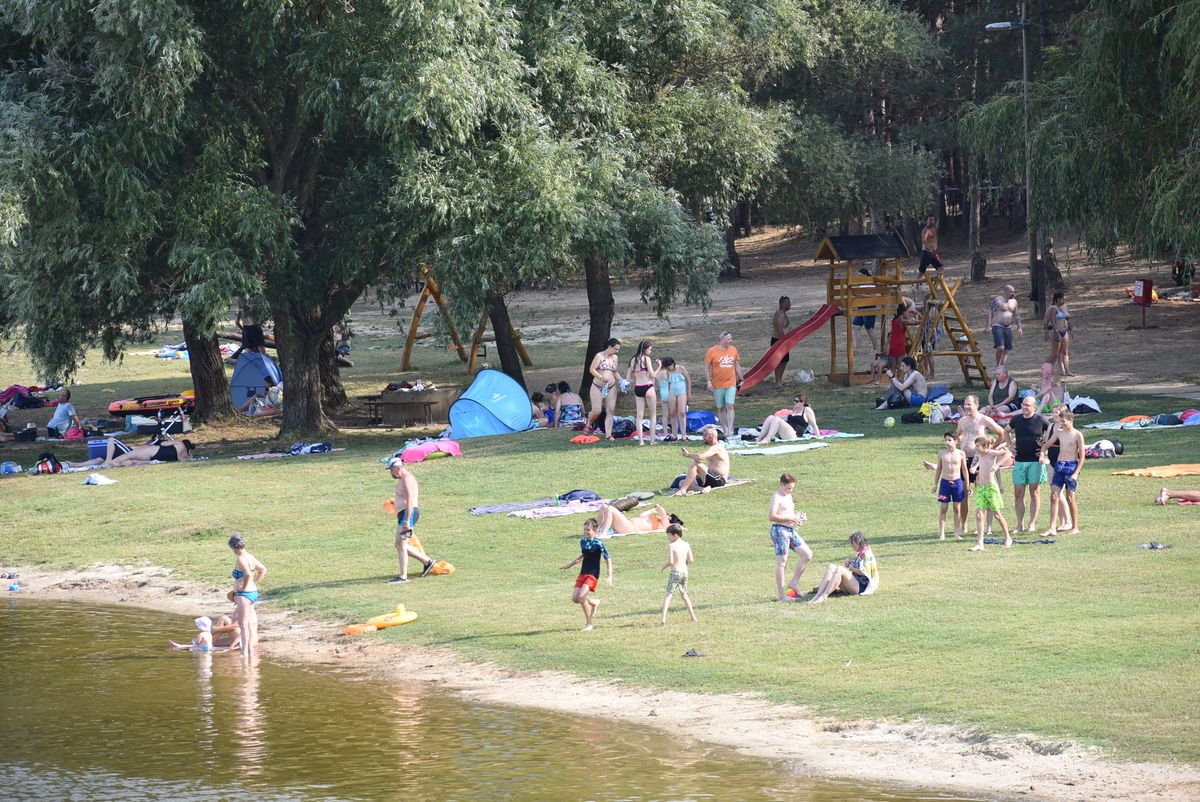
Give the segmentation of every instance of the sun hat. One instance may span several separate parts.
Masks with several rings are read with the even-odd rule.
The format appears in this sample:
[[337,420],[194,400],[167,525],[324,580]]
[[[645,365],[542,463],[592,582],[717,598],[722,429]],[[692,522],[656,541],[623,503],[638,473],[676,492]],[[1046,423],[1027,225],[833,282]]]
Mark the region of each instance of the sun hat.
[[202,616],[195,619],[195,624],[198,630],[203,631],[207,631],[211,630],[212,622],[208,616]]

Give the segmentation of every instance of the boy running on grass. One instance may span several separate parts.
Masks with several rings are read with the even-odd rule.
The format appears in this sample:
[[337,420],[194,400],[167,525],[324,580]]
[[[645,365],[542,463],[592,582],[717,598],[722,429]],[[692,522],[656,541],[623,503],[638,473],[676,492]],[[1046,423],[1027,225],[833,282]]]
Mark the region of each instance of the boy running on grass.
[[944,448],[939,451],[937,468],[935,474],[933,492],[940,504],[939,517],[939,540],[945,540],[946,515],[951,504],[955,504],[954,525],[954,537],[961,540],[965,531],[960,522],[966,519],[965,507],[967,494],[970,492],[965,453],[958,447],[958,431],[951,430],[944,433]]
[[1001,526],[1004,534],[1004,548],[1011,548],[1012,540],[1008,525],[1001,511],[1003,507],[1002,496],[996,478],[998,471],[1012,465],[1012,456],[1007,448],[997,447],[996,441],[986,435],[980,435],[975,441],[978,469],[975,492],[976,506],[977,544],[970,551],[984,551],[985,523],[990,523],[990,517],[994,516]]
[[[778,599],[782,601],[795,601],[802,595],[799,589],[799,578],[812,558],[812,552],[805,542],[795,531],[806,519],[805,513],[795,511],[793,493],[797,480],[791,474],[785,473],[780,476],[780,488],[773,494],[769,510],[769,520],[771,524],[771,537],[776,558],[776,575]],[[784,580],[789,550],[796,552],[797,560],[792,580],[785,587]]]
[[565,570],[582,563],[579,575],[576,580],[572,597],[572,602],[580,605],[585,615],[585,624],[583,631],[594,630],[593,617],[599,602],[589,594],[597,591],[600,559],[603,558],[607,566],[607,585],[612,588],[613,580],[613,564],[603,541],[598,538],[598,521],[594,518],[589,518],[583,524],[583,536],[580,541],[581,555],[559,569]]
[[674,595],[675,589],[679,591],[693,623],[697,620],[687,589],[689,572],[688,567],[694,560],[690,545],[683,540],[684,527],[677,524],[672,524],[667,527],[666,532],[669,541],[667,562],[659,570],[670,568],[670,572],[661,614],[660,624],[665,626],[668,609]]
[[1043,463],[1048,464],[1047,451],[1055,445],[1059,446],[1058,460],[1053,467],[1050,526],[1042,537],[1051,537],[1055,535],[1055,524],[1062,504],[1068,505],[1071,515],[1072,527],[1067,534],[1078,534],[1080,530],[1076,494],[1079,475],[1086,459],[1084,437],[1082,433],[1074,428],[1074,413],[1064,409],[1058,416],[1061,428],[1057,427],[1044,446],[1041,459]]

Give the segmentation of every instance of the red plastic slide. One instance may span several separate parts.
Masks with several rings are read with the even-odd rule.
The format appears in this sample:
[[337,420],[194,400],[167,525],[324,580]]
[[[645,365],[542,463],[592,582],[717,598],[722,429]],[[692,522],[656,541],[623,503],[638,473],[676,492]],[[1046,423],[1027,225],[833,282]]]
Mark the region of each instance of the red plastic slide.
[[841,313],[839,307],[829,304],[823,304],[810,318],[798,326],[786,332],[782,338],[771,346],[759,361],[745,374],[740,389],[744,391],[755,385],[773,373],[779,363],[792,347],[819,329],[832,318]]

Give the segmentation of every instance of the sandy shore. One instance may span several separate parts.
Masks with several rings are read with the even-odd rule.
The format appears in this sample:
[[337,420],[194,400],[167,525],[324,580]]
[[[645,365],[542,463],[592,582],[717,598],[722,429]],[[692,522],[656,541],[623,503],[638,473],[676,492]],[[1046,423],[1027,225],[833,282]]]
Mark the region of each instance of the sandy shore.
[[[970,795],[1011,799],[1088,801],[1149,800],[1192,802],[1200,798],[1200,771],[1189,766],[1113,762],[1095,748],[1025,736],[997,737],[973,730],[915,722],[841,721],[816,716],[802,707],[772,704],[750,695],[709,695],[658,691],[584,680],[565,674],[516,672],[485,663],[467,662],[448,651],[422,649],[380,642],[369,637],[348,638],[326,622],[305,620],[267,606],[260,615],[265,651],[278,660],[367,668],[378,677],[438,684],[474,700],[575,714],[583,708],[595,715],[661,728],[730,747],[748,755],[794,761],[800,773],[820,777],[843,778],[852,765],[854,778],[870,784],[891,784],[940,789]],[[127,566],[106,566],[78,572],[52,573],[20,569],[21,597],[128,605],[187,615],[227,609],[223,588],[207,588],[175,578],[167,569]]]

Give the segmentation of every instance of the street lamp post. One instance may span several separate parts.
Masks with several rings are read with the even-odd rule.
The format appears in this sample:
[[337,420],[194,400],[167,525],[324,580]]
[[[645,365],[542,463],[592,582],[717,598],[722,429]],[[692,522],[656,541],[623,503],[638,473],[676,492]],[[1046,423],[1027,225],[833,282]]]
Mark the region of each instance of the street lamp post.
[[1037,311],[1041,314],[1044,298],[1044,289],[1038,273],[1036,246],[1036,232],[1032,224],[1033,206],[1033,195],[1029,109],[1030,75],[1030,56],[1028,44],[1028,29],[1031,23],[1028,16],[1027,1],[1021,2],[1021,19],[1016,22],[997,22],[986,25],[984,30],[997,31],[1020,29],[1023,67],[1023,104],[1025,151],[1026,215],[1028,268],[1031,290]]

